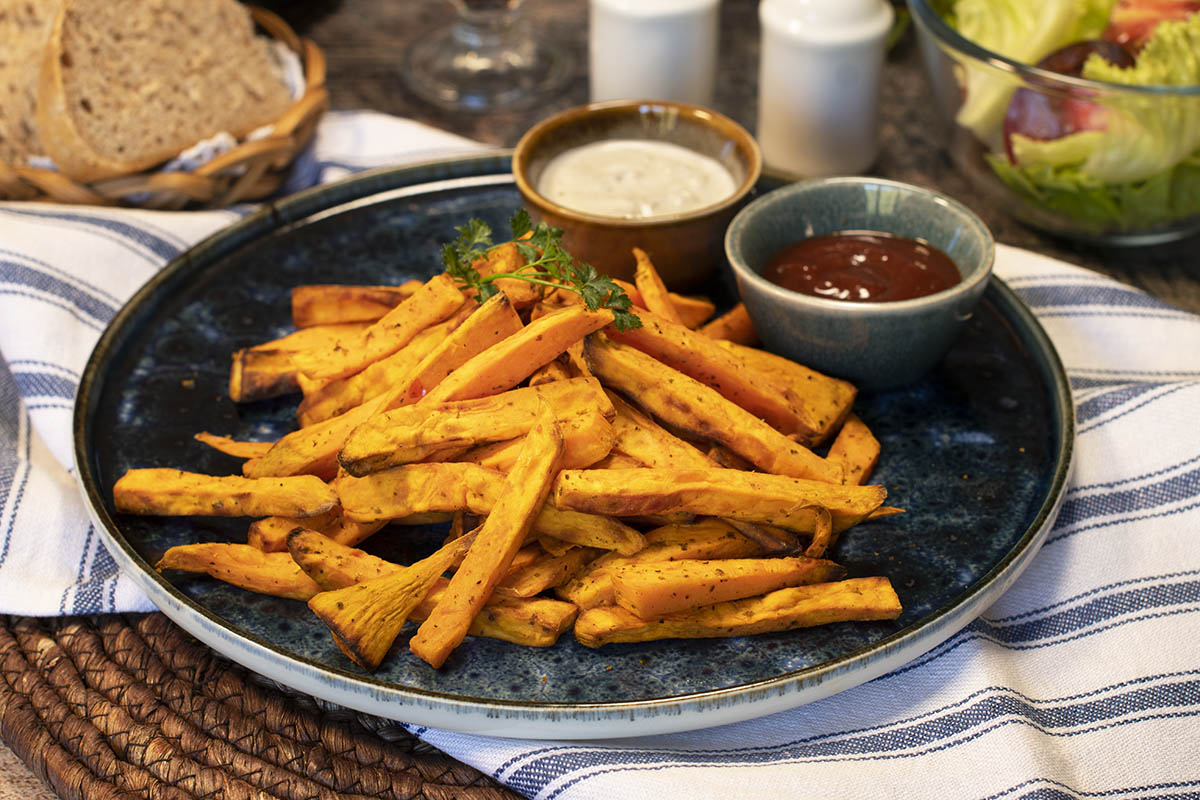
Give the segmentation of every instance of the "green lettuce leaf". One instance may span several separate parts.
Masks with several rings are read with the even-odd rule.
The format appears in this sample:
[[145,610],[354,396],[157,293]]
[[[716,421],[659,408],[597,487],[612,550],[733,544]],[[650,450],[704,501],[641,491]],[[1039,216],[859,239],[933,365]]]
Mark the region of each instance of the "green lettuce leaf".
[[[957,0],[947,18],[962,36],[984,48],[1022,63],[1034,64],[1046,55],[1064,45],[1082,38],[1094,38],[1103,30],[1115,0]],[[1000,146],[1001,128],[1005,112],[1017,85],[1005,75],[988,67],[963,64],[964,101],[957,115],[957,122],[973,131],[977,137],[993,148]]]
[[[1081,169],[1105,182],[1127,182],[1143,180],[1170,168],[1200,148],[1200,94],[1166,96],[1130,92],[1114,94],[1101,100],[1107,112],[1107,125],[1103,137],[1093,142],[1094,149],[1082,162]],[[1199,12],[1186,20],[1161,23],[1139,54],[1134,67],[1118,68],[1093,54],[1084,65],[1083,76],[1092,79],[1135,86],[1173,85],[1177,86],[1200,85],[1200,16]]]
[[[1018,166],[1011,163],[1002,155],[988,155],[988,161],[999,178],[1017,195],[1034,207],[1071,221],[1081,229],[1097,234],[1127,231],[1150,230],[1168,225],[1171,221],[1200,214],[1200,152],[1195,152],[1168,169],[1139,180],[1115,183],[1102,181],[1076,164],[1029,163]],[[1063,148],[1064,152],[1072,146],[1068,142]]]

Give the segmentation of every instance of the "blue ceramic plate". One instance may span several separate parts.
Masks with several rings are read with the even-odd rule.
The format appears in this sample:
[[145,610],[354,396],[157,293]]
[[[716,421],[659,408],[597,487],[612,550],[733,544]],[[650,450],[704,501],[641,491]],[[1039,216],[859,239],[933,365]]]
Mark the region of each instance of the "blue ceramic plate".
[[[855,527],[840,540],[834,555],[854,575],[887,575],[897,588],[905,610],[895,622],[848,624],[756,637],[615,645],[592,651],[566,637],[552,648],[534,649],[486,639],[468,639],[438,672],[410,655],[401,642],[375,675],[364,674],[344,657],[303,603],[252,594],[204,577],[156,574],[151,565],[172,545],[202,540],[245,541],[247,520],[141,517],[116,514],[111,501],[111,485],[128,468],[166,466],[218,474],[237,473],[241,463],[193,441],[197,430],[268,441],[292,429],[295,398],[238,406],[226,397],[231,352],[289,331],[289,290],[299,284],[331,282],[379,284],[432,275],[440,266],[440,248],[469,217],[481,217],[500,231],[520,203],[505,156],[492,155],[373,172],[285,199],[239,222],[173,261],[128,303],[101,338],[82,378],[74,417],[78,475],[93,516],[115,557],[169,617],[218,652],[297,690],[365,712],[419,724],[498,735],[543,738],[600,738],[695,729],[764,715],[818,699],[882,674],[931,649],[977,616],[1009,586],[1038,549],[1057,511],[1071,461],[1073,418],[1065,375],[1050,342],[1025,306],[997,279],[956,347],[926,380],[905,390],[863,395],[856,408],[882,442],[883,456],[875,477],[908,513]],[[376,535],[365,546],[386,557],[403,560],[428,550],[444,533],[434,527]],[[712,293],[728,302],[731,284],[717,282]]]

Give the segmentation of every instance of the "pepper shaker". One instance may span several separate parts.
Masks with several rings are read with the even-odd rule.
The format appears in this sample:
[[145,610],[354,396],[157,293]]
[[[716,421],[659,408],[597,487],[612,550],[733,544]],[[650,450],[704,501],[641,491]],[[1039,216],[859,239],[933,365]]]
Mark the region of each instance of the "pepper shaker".
[[757,137],[767,166],[804,177],[862,173],[874,163],[879,149],[879,88],[888,32],[894,19],[893,7],[885,0],[762,0],[758,8],[762,32]]
[[589,0],[589,40],[590,88],[592,101],[639,98],[678,101],[703,106],[712,105],[718,42],[718,0]]

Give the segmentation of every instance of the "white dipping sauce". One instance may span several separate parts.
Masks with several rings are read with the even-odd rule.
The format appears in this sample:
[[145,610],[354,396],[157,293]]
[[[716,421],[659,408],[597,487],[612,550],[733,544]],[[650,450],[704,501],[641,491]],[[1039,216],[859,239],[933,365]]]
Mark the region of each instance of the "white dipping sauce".
[[682,146],[662,141],[614,139],[587,144],[567,150],[551,159],[540,176],[536,190],[556,204],[582,212],[616,218],[647,218],[690,211],[716,203],[732,195],[737,190],[733,177],[719,162]]

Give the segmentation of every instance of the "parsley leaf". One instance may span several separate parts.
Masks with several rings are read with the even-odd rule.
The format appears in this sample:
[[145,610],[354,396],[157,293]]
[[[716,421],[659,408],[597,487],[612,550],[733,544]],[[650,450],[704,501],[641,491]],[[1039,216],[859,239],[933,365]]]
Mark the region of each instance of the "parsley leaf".
[[614,323],[619,331],[641,327],[641,320],[629,310],[632,306],[631,300],[621,287],[607,275],[603,275],[593,266],[577,260],[561,246],[562,230],[541,222],[535,226],[526,210],[520,209],[509,219],[512,239],[525,262],[524,266],[513,272],[497,273],[483,276],[470,265],[493,247],[491,227],[474,217],[464,226],[456,226],[458,238],[442,246],[442,258],[446,271],[463,288],[475,290],[478,301],[482,303],[499,292],[494,282],[505,277],[577,292],[589,310],[608,309],[613,313]]

